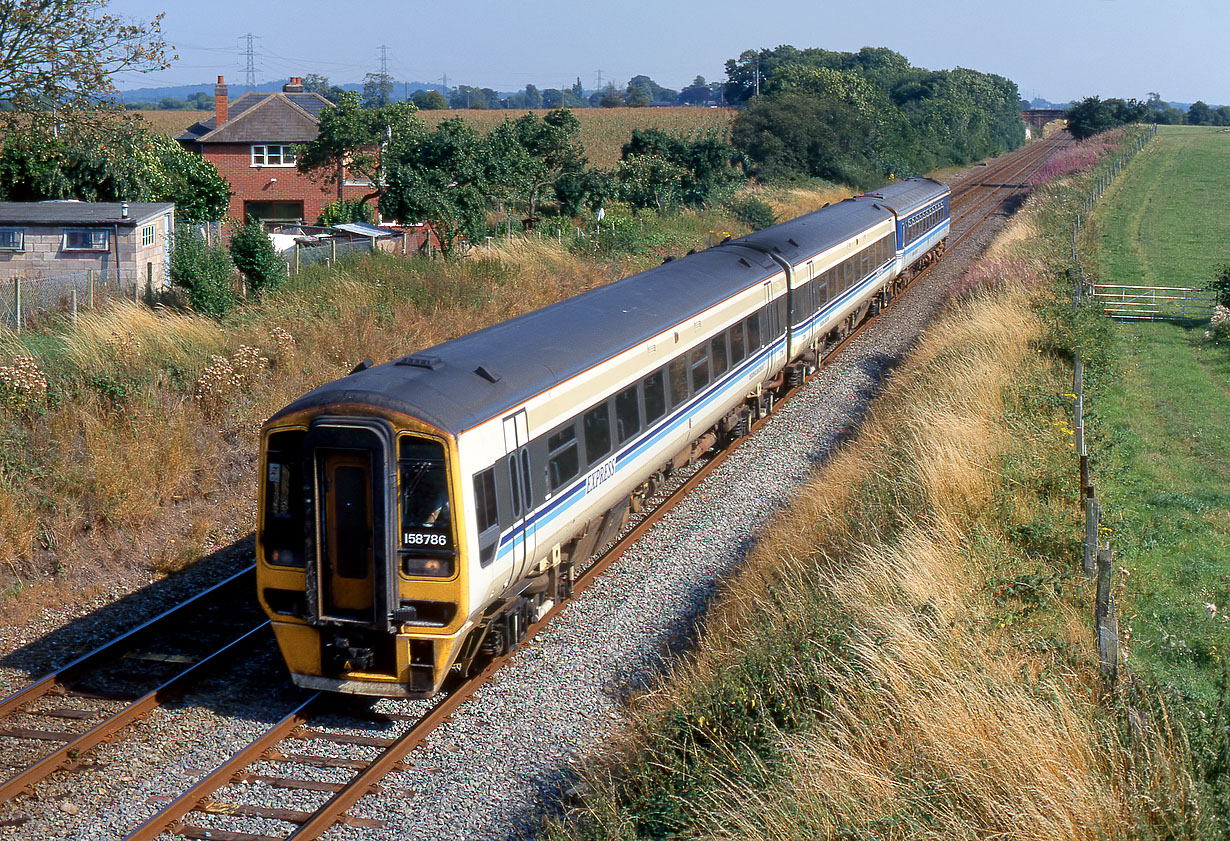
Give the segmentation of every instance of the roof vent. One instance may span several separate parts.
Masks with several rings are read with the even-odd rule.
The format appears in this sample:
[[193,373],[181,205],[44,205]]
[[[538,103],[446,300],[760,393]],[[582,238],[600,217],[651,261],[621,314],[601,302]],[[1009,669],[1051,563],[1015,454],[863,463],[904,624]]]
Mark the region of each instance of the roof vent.
[[497,382],[501,379],[500,375],[496,373],[486,366],[481,365],[474,370],[475,374],[493,384]]
[[440,357],[428,355],[410,355],[400,359],[394,364],[398,365],[421,368],[429,370],[437,370],[443,367],[444,363]]
[[366,358],[355,366],[350,372],[350,376],[373,367],[374,363],[371,358]]
[[792,238],[788,238],[787,241],[788,242],[793,246],[797,248],[799,247],[799,244]]
[[746,267],[751,268],[751,264],[744,258],[740,257],[738,262]]

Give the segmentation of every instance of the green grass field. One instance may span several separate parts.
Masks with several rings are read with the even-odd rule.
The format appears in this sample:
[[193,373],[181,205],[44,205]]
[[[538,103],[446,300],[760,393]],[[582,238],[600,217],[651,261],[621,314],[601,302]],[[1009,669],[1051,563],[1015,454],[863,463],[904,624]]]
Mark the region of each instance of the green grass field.
[[1230,223],[1225,212],[1225,199],[1230,193],[1230,134],[1208,127],[1160,127],[1157,139],[1134,160],[1097,212],[1097,268],[1107,282],[1138,285],[1203,286],[1212,276],[1216,266],[1230,261]]
[[[1230,645],[1230,347],[1205,340],[1206,324],[1135,323],[1117,327],[1122,359],[1118,375],[1097,403],[1096,436],[1091,446],[1097,487],[1103,502],[1118,566],[1129,571],[1121,621],[1131,628],[1130,663],[1208,709]],[[1096,212],[1098,235],[1096,259],[1103,280],[1110,283],[1202,286],[1211,278],[1217,265],[1230,260],[1230,220],[1219,206],[1230,185],[1230,135],[1203,129],[1166,129],[1136,160]]]

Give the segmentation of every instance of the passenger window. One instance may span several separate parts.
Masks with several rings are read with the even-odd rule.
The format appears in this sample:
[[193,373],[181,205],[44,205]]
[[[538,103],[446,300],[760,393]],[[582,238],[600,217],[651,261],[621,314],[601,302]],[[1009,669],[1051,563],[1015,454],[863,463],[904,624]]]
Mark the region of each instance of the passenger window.
[[585,414],[583,419],[587,464],[592,465],[608,453],[611,446],[610,426],[607,404],[604,402]]
[[760,327],[760,314],[757,313],[750,316],[746,319],[747,343],[749,351],[759,350],[762,346]]
[[709,383],[709,361],[706,346],[702,344],[692,350],[689,356],[690,364],[693,393],[700,393]]
[[666,413],[666,401],[664,371],[660,369],[647,377],[644,381],[644,390],[646,422],[650,424]]
[[686,359],[682,356],[671,361],[668,370],[672,406],[677,406],[685,402],[688,396],[687,371]]
[[479,534],[498,524],[498,514],[494,468],[489,468],[475,475],[474,480],[474,489],[476,505],[476,517]]
[[730,340],[731,360],[732,364],[737,365],[745,358],[744,331],[744,326],[743,322],[739,322],[730,327]]
[[637,387],[633,385],[616,395],[614,404],[615,414],[617,443],[622,444],[636,434],[640,429],[639,402],[638,398]]
[[558,431],[548,438],[548,479],[552,492],[556,491],[579,473],[579,459],[575,425],[570,423],[567,427]]
[[710,353],[712,361],[712,373],[715,380],[721,377],[726,371],[728,367],[726,340],[725,332],[712,338],[710,344]]

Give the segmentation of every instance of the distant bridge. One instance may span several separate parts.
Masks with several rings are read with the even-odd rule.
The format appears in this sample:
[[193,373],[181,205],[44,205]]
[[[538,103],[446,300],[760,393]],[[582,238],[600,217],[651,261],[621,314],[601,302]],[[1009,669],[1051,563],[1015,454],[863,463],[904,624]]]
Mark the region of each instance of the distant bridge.
[[1031,128],[1040,132],[1045,125],[1053,121],[1066,119],[1066,111],[1059,109],[1032,109],[1021,111],[1021,119]]

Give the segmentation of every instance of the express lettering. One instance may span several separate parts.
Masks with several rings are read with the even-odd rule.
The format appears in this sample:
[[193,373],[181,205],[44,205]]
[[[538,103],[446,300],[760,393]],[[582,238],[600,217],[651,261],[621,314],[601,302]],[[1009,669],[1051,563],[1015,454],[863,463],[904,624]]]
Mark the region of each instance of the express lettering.
[[613,476],[615,472],[615,460],[611,459],[599,466],[599,468],[587,477],[586,484],[586,493],[588,494],[604,482]]

